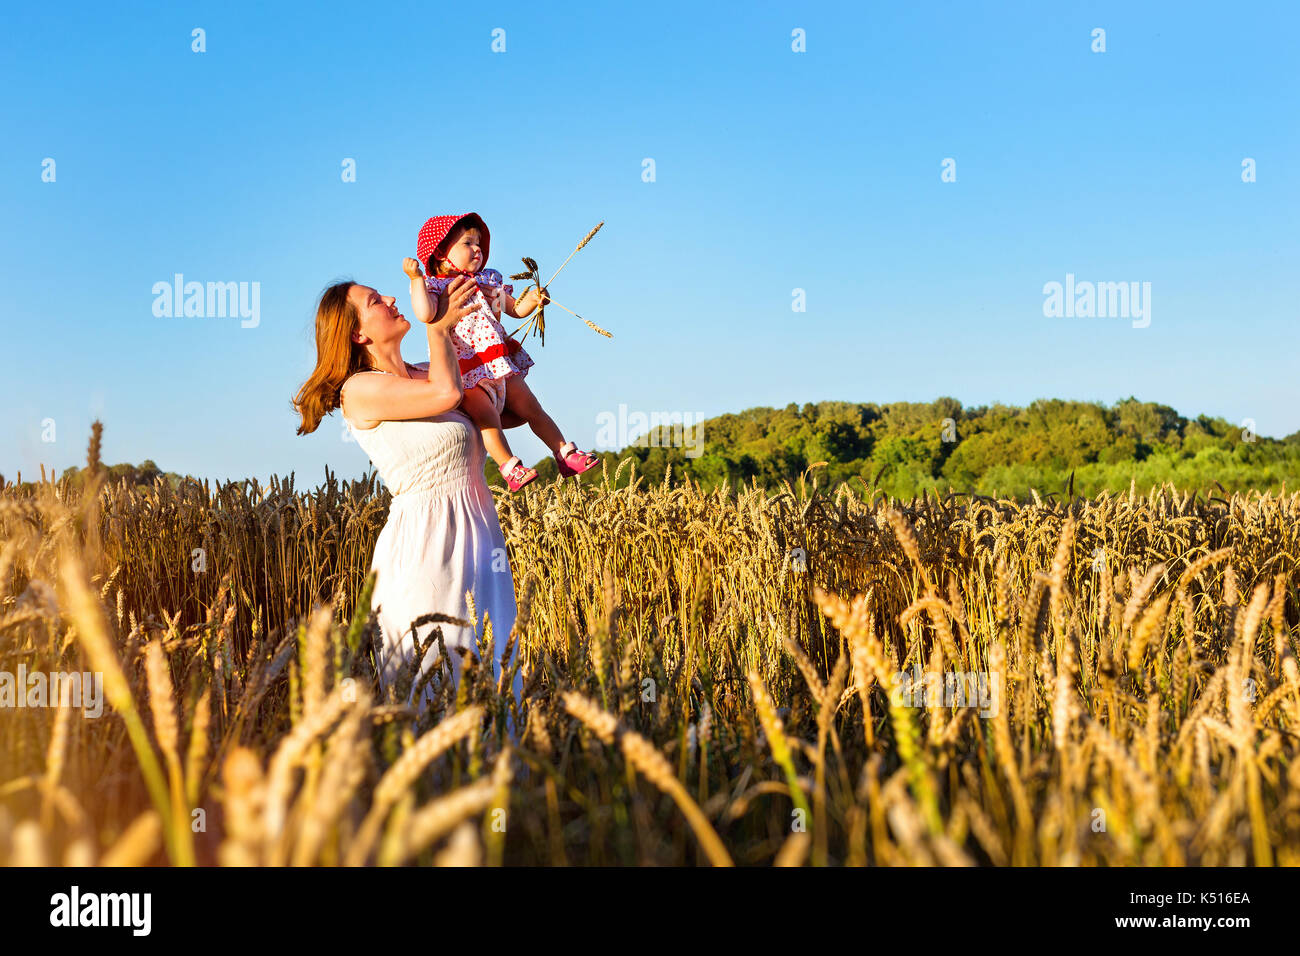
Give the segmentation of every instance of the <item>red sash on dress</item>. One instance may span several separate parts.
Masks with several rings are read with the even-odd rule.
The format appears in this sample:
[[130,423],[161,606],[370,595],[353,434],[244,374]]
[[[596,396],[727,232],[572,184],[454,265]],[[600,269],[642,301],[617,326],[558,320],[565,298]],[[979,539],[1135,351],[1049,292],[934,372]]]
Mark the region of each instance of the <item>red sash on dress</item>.
[[463,375],[500,357],[508,355],[512,356],[522,348],[521,344],[512,338],[505,343],[498,343],[476,353],[471,358],[464,358],[459,360],[460,373]]

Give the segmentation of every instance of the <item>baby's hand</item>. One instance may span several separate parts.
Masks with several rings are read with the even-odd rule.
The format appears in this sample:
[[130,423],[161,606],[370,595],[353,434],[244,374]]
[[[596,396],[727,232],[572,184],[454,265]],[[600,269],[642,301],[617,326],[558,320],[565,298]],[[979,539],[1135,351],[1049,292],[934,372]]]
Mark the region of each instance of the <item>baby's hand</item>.
[[405,273],[409,278],[414,279],[420,278],[423,274],[418,260],[408,257],[403,259],[403,269]]
[[549,294],[543,289],[540,293],[536,287],[529,287],[525,292],[517,301],[517,309],[524,311],[530,311],[539,304],[544,305],[550,302]]

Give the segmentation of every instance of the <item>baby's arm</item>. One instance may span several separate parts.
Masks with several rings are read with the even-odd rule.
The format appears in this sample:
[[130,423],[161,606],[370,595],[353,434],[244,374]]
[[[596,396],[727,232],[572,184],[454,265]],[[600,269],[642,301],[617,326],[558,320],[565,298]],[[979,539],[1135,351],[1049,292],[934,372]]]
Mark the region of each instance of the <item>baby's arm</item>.
[[537,289],[531,287],[517,300],[508,294],[504,295],[504,313],[514,318],[526,318],[540,305],[550,301],[544,289],[542,296],[538,294]]
[[410,290],[413,314],[420,323],[428,324],[433,321],[437,313],[437,303],[427,290],[421,267],[416,259],[408,257],[403,260],[403,267],[404,271],[411,281]]

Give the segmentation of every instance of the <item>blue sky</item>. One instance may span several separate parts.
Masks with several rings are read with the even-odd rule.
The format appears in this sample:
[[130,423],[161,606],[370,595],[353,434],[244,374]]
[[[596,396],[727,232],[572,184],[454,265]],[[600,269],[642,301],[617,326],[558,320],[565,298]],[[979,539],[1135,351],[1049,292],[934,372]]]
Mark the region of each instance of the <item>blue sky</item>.
[[[570,439],[593,448],[599,414],[630,410],[715,414],[803,401],[927,401],[950,394],[968,406],[1054,397],[1110,402],[1129,396],[1242,422],[1276,438],[1300,429],[1296,284],[1300,213],[1300,82],[1291,48],[1300,19],[1293,4],[969,3],[899,4],[484,4],[467,6],[243,3],[10,6],[0,38],[0,308],[6,345],[0,389],[0,474],[83,463],[91,420],[105,421],[104,456],[219,480],[296,473],[299,488],[369,467],[335,415],[302,438],[288,401],[314,365],[313,306],[325,285],[346,276],[407,300],[400,266],[428,215],[478,210],[492,228],[491,264],[508,273],[528,254],[549,274],[597,220],[607,225],[551,287],[553,297],[615,333],[605,340],[560,310],[549,310],[546,346],[530,338],[530,385]],[[1136,329],[1127,318],[1045,318],[1043,285],[1075,280],[1151,283],[1150,326]],[[260,283],[258,326],[229,317],[155,317],[153,287],[181,272],[187,281]],[[525,427],[507,433],[527,463],[547,453]],[[428,357],[418,326],[403,346],[410,362]],[[1257,182],[1242,182],[1242,159],[1255,159]],[[206,53],[192,52],[192,29],[205,30]],[[956,182],[940,181],[945,158],[956,160]],[[806,31],[806,53],[792,51],[792,30]],[[356,182],[342,182],[342,162],[356,160]],[[1105,53],[1091,51],[1096,27],[1105,29]],[[55,160],[55,181],[41,181],[44,159]],[[505,30],[505,53],[491,50],[496,28]],[[793,311],[794,289],[804,289],[806,312]]]

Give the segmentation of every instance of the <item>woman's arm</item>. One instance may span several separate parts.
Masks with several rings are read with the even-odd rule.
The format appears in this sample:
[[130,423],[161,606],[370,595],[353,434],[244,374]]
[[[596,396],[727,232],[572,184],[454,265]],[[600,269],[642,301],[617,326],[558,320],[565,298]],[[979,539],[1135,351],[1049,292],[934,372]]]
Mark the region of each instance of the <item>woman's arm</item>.
[[[428,378],[430,384],[438,384],[455,393],[456,399],[451,408],[461,400],[462,388],[459,362],[455,346],[451,338],[451,334],[459,320],[474,311],[474,307],[469,304],[477,292],[477,285],[468,277],[460,276],[448,284],[444,294],[439,296],[437,310],[425,323],[430,356]],[[424,292],[424,286],[422,281],[419,289]]]

